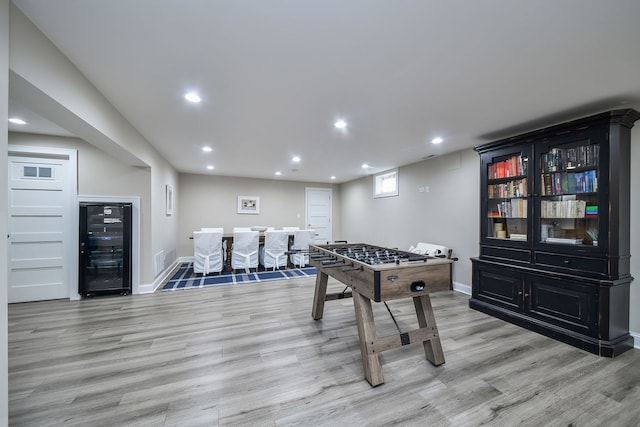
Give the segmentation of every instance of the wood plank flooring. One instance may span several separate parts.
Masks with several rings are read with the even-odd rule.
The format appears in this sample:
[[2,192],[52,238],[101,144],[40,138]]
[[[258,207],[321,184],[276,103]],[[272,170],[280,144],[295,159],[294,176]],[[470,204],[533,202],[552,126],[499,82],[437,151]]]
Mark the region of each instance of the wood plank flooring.
[[[437,368],[425,360],[422,344],[414,344],[382,353],[385,384],[372,389],[363,376],[352,300],[327,301],[322,321],[311,318],[314,278],[141,295],[15,304],[9,305],[9,418],[11,426],[481,426],[636,426],[640,421],[640,351],[634,349],[614,359],[604,359],[467,308],[468,295],[447,291],[431,295],[447,363]],[[411,299],[389,303],[401,327],[409,330],[417,324]],[[394,333],[395,327],[382,304],[373,304],[379,335]],[[344,287],[330,279],[329,289],[340,290]]]

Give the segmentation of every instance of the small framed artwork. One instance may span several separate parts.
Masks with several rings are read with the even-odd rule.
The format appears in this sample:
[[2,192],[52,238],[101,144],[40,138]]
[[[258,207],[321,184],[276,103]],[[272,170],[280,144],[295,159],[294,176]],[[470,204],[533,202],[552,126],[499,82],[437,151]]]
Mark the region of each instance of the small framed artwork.
[[237,201],[237,214],[260,214],[260,198],[255,196],[238,196]]
[[170,185],[166,185],[165,192],[165,214],[168,215],[172,215],[173,211],[173,193],[172,186]]

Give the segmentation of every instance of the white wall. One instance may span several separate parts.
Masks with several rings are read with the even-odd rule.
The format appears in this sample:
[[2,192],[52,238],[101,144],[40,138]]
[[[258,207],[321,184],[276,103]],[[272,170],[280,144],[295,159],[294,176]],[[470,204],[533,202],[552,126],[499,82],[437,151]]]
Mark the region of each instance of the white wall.
[[373,178],[369,176],[342,185],[341,193],[342,207],[341,216],[343,237],[350,242],[363,242],[402,249],[406,249],[420,241],[441,244],[452,248],[459,259],[453,266],[453,280],[458,284],[471,286],[471,266],[470,257],[477,256],[479,213],[479,162],[477,153],[471,149],[405,166],[399,169],[399,193],[398,197],[373,198]]
[[11,6],[10,45],[10,57],[9,64],[12,87],[18,88],[11,96],[33,111],[66,129],[129,167],[150,167],[150,182],[146,191],[150,196],[146,203],[142,205],[141,225],[147,238],[142,240],[149,248],[142,248],[144,252],[141,262],[141,279],[143,284],[149,284],[156,275],[153,266],[153,255],[161,251],[170,256],[176,256],[178,215],[166,216],[164,208],[165,185],[178,186],[178,174],[144,137],[124,118],[80,72],[15,6]]
[[[8,115],[8,82],[9,28],[9,0],[0,0],[0,119],[0,162],[2,166],[0,176],[0,218],[8,219],[8,176],[4,165],[8,165],[8,124],[5,119]],[[0,245],[0,426],[8,426],[8,421],[8,304],[7,294],[8,272],[7,243]],[[6,242],[4,238],[8,232],[8,225],[6,220],[1,220],[0,225],[0,236]]]
[[[243,178],[221,177],[209,175],[181,174],[178,192],[178,206],[180,218],[179,235],[179,256],[193,256],[193,243],[189,238],[194,230],[198,230],[203,227],[223,227],[229,234],[235,226],[273,226],[278,228],[284,226],[297,226],[305,229],[305,187],[333,188],[332,210],[333,214],[332,235],[334,240],[341,238],[340,227],[340,191],[337,185],[328,185],[324,184]],[[260,197],[260,215],[237,214],[237,195]]]
[[[152,263],[151,268],[152,277],[156,278],[162,272],[163,268],[171,265],[175,260],[177,256],[178,240],[178,231],[180,223],[179,211],[175,208],[179,195],[175,192],[179,185],[179,173],[172,167],[156,152],[154,157],[151,161],[151,234],[152,238],[151,251],[149,261]],[[167,184],[173,188],[174,207],[172,215],[166,215],[165,205],[165,191]],[[153,262],[155,255],[161,252],[164,254],[164,264],[157,269],[153,266]]]

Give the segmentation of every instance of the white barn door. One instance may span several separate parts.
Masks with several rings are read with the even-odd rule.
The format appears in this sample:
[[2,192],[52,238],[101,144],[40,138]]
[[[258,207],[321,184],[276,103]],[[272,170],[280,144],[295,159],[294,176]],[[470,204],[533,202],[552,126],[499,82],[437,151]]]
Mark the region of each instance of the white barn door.
[[324,244],[332,242],[332,189],[328,188],[305,188],[306,210],[305,212],[307,229],[314,229],[316,234],[314,244]]
[[72,289],[77,289],[77,278],[75,272],[77,268],[76,253],[74,243],[78,238],[73,226],[77,223],[77,215],[73,210],[75,196],[76,180],[75,164],[75,151],[69,150],[45,149],[48,153],[23,152],[16,147],[9,146],[8,171],[9,175],[8,202],[9,217],[8,264],[9,273],[8,294],[8,303],[67,298],[73,295]]

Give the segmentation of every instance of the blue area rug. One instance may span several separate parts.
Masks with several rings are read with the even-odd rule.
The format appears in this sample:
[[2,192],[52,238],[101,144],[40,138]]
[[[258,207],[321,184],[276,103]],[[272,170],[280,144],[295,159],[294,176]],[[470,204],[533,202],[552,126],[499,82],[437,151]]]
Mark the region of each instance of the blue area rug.
[[213,286],[252,283],[308,277],[312,277],[316,275],[316,271],[315,267],[310,267],[291,269],[272,271],[263,271],[252,273],[224,274],[220,275],[216,274],[207,276],[194,275],[193,270],[193,263],[182,263],[179,269],[162,288],[162,291],[172,291],[188,289],[195,289]]

